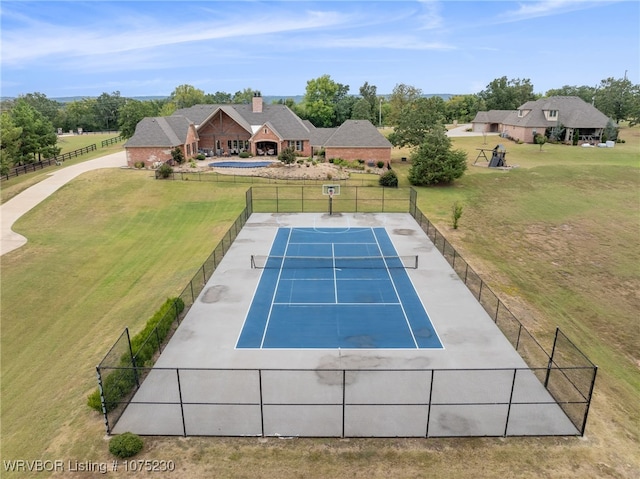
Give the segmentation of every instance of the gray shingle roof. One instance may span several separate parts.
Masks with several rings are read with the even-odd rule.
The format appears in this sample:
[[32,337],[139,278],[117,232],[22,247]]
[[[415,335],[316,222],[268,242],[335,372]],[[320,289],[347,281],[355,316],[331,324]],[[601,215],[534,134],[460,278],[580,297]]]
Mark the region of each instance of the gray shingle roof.
[[341,126],[337,128],[331,136],[326,141],[324,146],[329,147],[359,147],[382,148],[392,148],[391,144],[377,129],[369,120],[346,120]]
[[136,127],[135,135],[125,143],[124,147],[139,147],[146,146],[171,147],[184,144],[190,124],[194,124],[197,128],[221,110],[252,134],[260,127],[267,124],[282,140],[310,140],[313,146],[392,148],[391,144],[368,120],[348,120],[337,128],[315,128],[310,122],[302,120],[285,105],[263,105],[263,112],[253,112],[252,105],[244,104],[223,105],[197,105],[176,111],[173,115],[166,117],[144,118]]
[[[604,128],[610,120],[607,116],[588,103],[575,96],[555,96],[527,102],[519,107],[519,111],[529,111],[525,116],[518,116],[518,111],[498,110],[492,110],[485,112],[478,112],[472,123],[501,123],[507,125],[535,128],[543,128],[555,126],[559,123],[568,128]],[[558,112],[556,119],[548,120],[543,112],[553,110]]]
[[188,130],[191,123],[185,116],[176,115],[167,117],[149,117],[145,118],[138,123],[134,135],[123,145],[126,147],[173,147],[182,145],[186,142]]
[[292,140],[309,138],[309,130],[303,121],[285,105],[263,105],[263,112],[255,113],[251,104],[229,104],[227,105],[196,105],[192,107],[178,110],[173,114],[187,117],[198,127],[219,110],[223,111],[249,132],[253,134],[252,127],[258,127],[267,123],[282,136],[283,140]]

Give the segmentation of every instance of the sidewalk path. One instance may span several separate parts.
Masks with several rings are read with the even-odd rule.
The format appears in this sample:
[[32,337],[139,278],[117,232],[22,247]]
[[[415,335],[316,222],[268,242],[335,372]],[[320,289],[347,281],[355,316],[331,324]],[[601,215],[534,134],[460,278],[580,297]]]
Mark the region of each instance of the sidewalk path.
[[27,239],[23,236],[14,232],[11,227],[19,218],[52,194],[69,181],[83,173],[102,168],[114,168],[126,166],[126,153],[124,151],[98,158],[60,169],[50,174],[48,178],[30,187],[0,206],[0,256],[16,249],[27,243]]

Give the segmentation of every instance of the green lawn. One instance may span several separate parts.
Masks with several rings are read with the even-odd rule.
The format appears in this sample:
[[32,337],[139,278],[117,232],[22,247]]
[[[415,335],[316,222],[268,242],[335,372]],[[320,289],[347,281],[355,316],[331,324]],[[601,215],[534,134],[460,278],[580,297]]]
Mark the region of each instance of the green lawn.
[[124,141],[119,142],[105,147],[101,147],[101,141],[118,136],[115,134],[110,133],[106,134],[64,136],[58,137],[57,145],[61,148],[61,154],[69,152],[95,144],[97,149],[84,154],[80,156],[65,160],[61,166],[52,165],[39,170],[14,177],[8,180],[3,180],[1,184],[2,188],[0,192],[0,204],[5,202],[31,186],[41,181],[57,169],[62,168],[93,159],[122,150]]
[[[631,478],[640,476],[637,446],[640,441],[640,391],[638,322],[640,279],[639,214],[640,128],[623,131],[627,142],[612,149],[585,149],[556,145],[535,146],[506,143],[508,164],[519,164],[519,168],[503,171],[470,166],[466,175],[450,187],[419,188],[419,206],[547,348],[555,326],[560,326],[600,367],[586,438],[542,438],[410,440],[357,440],[317,439],[286,441],[275,439],[147,438],[142,458],[175,459],[180,473],[174,477],[385,477],[491,478],[514,477],[594,477]],[[1,426],[3,459],[72,459],[110,462],[101,417],[86,407],[86,396],[96,387],[94,368],[126,325],[135,333],[166,298],[181,291],[243,208],[245,185],[153,180],[148,171],[99,170],[78,177],[16,223],[15,230],[30,239],[26,246],[2,257],[1,348],[2,396]],[[483,137],[455,139],[455,146],[471,153],[482,146]],[[465,206],[458,231],[450,229],[451,207],[456,200]],[[409,163],[394,162],[394,168],[405,185]]]

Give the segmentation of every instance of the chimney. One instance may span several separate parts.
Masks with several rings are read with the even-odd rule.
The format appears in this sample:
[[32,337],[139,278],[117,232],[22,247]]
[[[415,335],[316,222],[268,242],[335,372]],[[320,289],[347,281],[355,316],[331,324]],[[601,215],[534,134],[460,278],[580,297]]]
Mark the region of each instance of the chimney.
[[252,111],[255,113],[262,113],[263,111],[263,100],[260,92],[255,92],[253,97],[252,100]]

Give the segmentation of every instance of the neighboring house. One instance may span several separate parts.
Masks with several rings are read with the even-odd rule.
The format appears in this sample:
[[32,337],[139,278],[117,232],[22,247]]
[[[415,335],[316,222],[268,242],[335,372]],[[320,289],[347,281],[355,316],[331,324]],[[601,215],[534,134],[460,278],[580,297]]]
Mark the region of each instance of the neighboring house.
[[[350,120],[337,128],[316,128],[309,122],[301,119],[285,105],[264,105],[261,95],[257,94],[252,98],[252,104],[200,105],[178,110],[170,117],[146,118],[139,123],[133,136],[124,144],[129,166],[133,166],[138,161],[144,161],[146,166],[153,166],[156,161],[166,161],[171,158],[170,149],[181,145],[187,159],[203,152],[209,156],[233,157],[245,151],[254,156],[277,156],[284,148],[291,147],[301,156],[311,156],[324,147],[326,159],[339,157],[348,160],[361,159],[367,161],[379,161],[390,162],[392,145],[377,130],[371,123],[365,120]],[[185,128],[185,121],[192,126],[195,136],[181,133],[192,130]],[[169,130],[174,126],[178,128],[172,136]]]
[[565,130],[559,141],[573,143],[574,139],[579,143],[598,143],[602,142],[603,131],[611,120],[593,106],[578,97],[572,96],[555,96],[527,102],[519,107],[517,111],[505,110],[492,110],[484,112],[478,112],[472,123],[474,132],[497,132],[506,137],[528,143],[534,143],[535,134],[550,134],[552,129],[560,127]]

